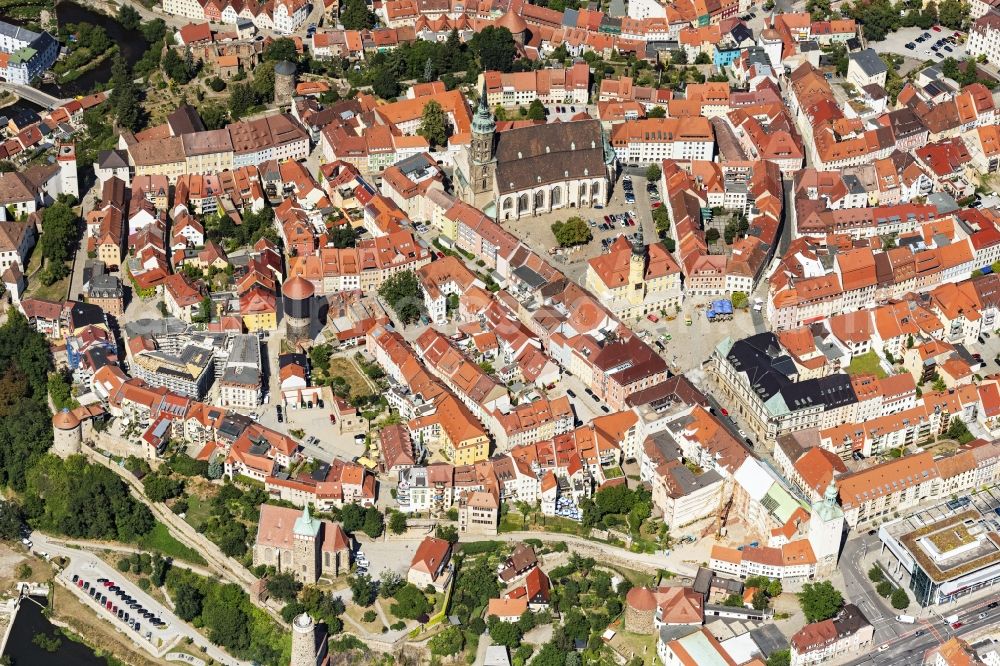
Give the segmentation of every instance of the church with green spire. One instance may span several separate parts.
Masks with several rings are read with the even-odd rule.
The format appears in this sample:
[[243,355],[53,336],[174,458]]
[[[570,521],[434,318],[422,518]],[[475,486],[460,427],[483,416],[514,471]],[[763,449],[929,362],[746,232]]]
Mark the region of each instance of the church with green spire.
[[468,146],[460,150],[455,160],[454,191],[458,198],[500,221],[511,221],[564,209],[603,207],[609,198],[617,167],[616,156],[599,121],[590,119],[540,124],[530,121],[514,121],[498,124],[487,102],[488,94],[485,78],[472,122]]

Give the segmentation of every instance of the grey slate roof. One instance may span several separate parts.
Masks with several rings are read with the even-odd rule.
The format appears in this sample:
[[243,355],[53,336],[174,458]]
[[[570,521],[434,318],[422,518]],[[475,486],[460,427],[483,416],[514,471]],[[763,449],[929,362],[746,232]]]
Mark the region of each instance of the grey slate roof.
[[875,76],[887,72],[887,67],[875,50],[871,48],[868,48],[850,55],[850,59],[858,64],[867,76]]

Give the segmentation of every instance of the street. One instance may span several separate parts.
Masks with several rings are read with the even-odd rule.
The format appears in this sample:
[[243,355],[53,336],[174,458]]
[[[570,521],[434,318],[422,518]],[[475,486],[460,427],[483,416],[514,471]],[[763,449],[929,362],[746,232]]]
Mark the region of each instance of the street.
[[[211,643],[201,634],[178,618],[166,607],[130,583],[121,583],[122,588],[140,604],[167,624],[158,629],[143,620],[141,632],[133,631],[98,603],[71,580],[74,574],[94,585],[99,577],[117,581],[123,581],[123,575],[94,554],[75,548],[68,547],[40,532],[32,533],[34,544],[32,550],[36,553],[44,552],[51,556],[67,557],[71,561],[57,576],[60,582],[73,591],[86,607],[92,608],[95,614],[104,618],[144,650],[160,658],[186,638],[191,638],[199,651],[201,646],[207,647],[205,654],[220,664],[244,666],[250,663],[236,659]],[[148,631],[151,635],[150,640],[145,638]]]
[[[997,596],[988,594],[981,598],[969,600],[963,604],[939,608],[934,607],[918,610],[916,624],[899,623],[895,618],[901,611],[894,610],[875,591],[867,576],[866,556],[882,547],[878,536],[864,533],[859,537],[847,540],[837,568],[844,578],[844,596],[858,606],[875,629],[874,644],[876,648],[885,645],[890,647],[880,652],[874,649],[868,654],[849,662],[848,666],[864,664],[899,664],[916,666],[924,663],[925,653],[955,635],[967,635],[996,622],[996,617],[978,618],[979,612]],[[958,614],[963,626],[956,631],[943,617]]]

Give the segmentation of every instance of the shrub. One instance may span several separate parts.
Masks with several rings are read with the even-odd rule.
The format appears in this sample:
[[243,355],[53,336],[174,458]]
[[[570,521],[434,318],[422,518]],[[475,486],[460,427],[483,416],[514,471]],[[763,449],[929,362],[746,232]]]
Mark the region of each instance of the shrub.
[[377,612],[373,610],[369,610],[364,613],[362,617],[363,621],[367,623],[374,622],[377,617]]
[[496,552],[499,548],[503,546],[503,543],[499,541],[479,541],[460,544],[461,552],[466,555],[476,555]]

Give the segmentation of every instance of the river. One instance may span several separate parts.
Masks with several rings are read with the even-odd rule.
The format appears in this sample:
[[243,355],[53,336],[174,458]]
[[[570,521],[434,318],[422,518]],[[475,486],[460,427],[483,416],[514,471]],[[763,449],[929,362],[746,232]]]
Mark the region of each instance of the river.
[[[113,18],[71,1],[56,2],[57,23],[60,27],[83,22],[103,26],[112,42],[118,44],[120,53],[131,68],[142,56],[148,46],[140,32],[126,30]],[[66,98],[90,93],[96,84],[107,82],[111,76],[112,59],[108,58],[96,68],[85,73],[75,80],[60,86],[54,83],[46,83],[39,86],[42,90],[58,97]]]
[[[70,640],[62,635],[58,636],[61,643],[57,651],[51,653],[33,642],[35,634],[44,633],[50,638],[57,636],[54,632],[56,628],[43,616],[41,607],[29,599],[24,599],[21,603],[4,654],[9,657],[14,666],[27,666],[43,664],[74,666],[107,666],[107,661],[103,658],[99,657],[86,645]],[[37,601],[44,605],[47,600],[43,597],[36,597]]]

